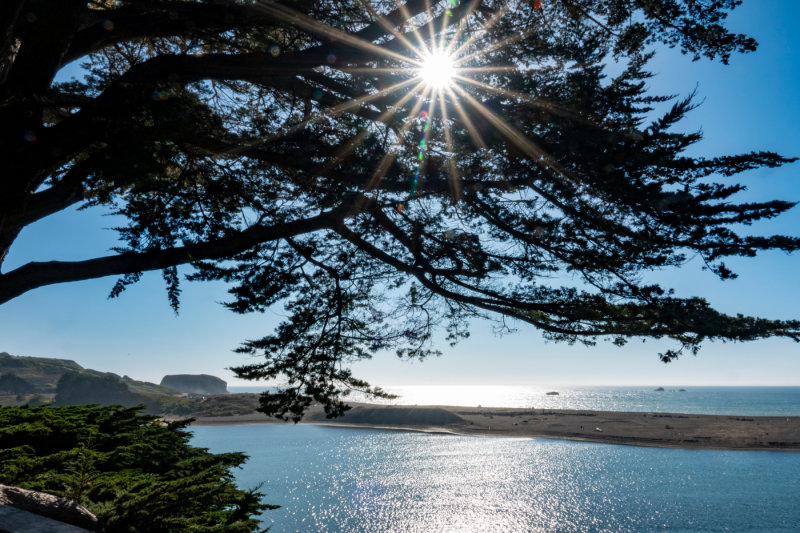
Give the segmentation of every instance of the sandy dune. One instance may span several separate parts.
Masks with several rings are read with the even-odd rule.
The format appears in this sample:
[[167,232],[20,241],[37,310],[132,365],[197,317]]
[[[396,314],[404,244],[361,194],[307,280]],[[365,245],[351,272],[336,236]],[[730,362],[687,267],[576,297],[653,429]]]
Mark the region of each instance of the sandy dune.
[[[454,433],[471,435],[525,437],[541,437],[644,446],[746,450],[769,450],[800,451],[800,417],[766,417],[653,413],[498,408],[477,408],[442,406],[392,406],[365,404],[353,404],[353,409],[340,419],[328,420],[320,408],[313,408],[302,423],[323,424],[337,426]],[[202,417],[195,420],[195,425],[211,425],[281,423],[256,412],[246,415],[219,417]]]

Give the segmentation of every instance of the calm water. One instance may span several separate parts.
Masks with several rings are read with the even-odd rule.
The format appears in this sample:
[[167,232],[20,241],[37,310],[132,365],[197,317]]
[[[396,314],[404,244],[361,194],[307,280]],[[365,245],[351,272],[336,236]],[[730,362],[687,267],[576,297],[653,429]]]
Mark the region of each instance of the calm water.
[[[398,399],[383,403],[411,405],[447,405],[560,409],[577,409],[634,412],[661,412],[703,414],[723,414],[761,416],[800,416],[800,387],[682,387],[664,387],[665,391],[654,391],[655,387],[565,387],[549,389],[538,387],[504,386],[416,386],[412,387],[387,387],[387,391],[400,395]],[[260,392],[264,387],[230,387],[231,392]],[[353,395],[350,400],[378,402]],[[558,392],[558,395],[547,395],[547,392]]]
[[262,482],[267,501],[284,507],[265,514],[265,524],[273,526],[272,532],[575,532],[722,532],[800,532],[800,454],[772,452],[737,452],[643,448],[539,439],[473,437],[306,426],[260,426],[194,427],[194,444],[216,452],[240,450],[251,456],[244,469],[236,474],[241,485],[252,487]]

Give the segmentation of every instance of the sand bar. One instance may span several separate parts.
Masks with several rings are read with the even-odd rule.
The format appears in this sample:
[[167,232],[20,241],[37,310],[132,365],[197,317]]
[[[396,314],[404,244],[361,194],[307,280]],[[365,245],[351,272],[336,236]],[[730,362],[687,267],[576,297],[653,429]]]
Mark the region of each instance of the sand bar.
[[[323,424],[331,426],[449,433],[471,435],[511,437],[538,437],[641,446],[703,449],[800,451],[800,417],[705,415],[662,413],[622,412],[444,406],[395,406],[352,403],[353,408],[344,417],[333,420],[326,419],[320,407],[312,407],[302,423]],[[198,417],[194,425],[229,425],[282,423],[255,411],[251,414],[215,417]]]

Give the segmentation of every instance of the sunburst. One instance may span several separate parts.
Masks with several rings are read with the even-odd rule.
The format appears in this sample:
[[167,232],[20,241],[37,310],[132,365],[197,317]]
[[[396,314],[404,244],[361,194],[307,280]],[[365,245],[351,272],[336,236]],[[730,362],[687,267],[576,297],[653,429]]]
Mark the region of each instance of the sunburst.
[[454,58],[445,51],[437,50],[422,58],[422,66],[419,70],[418,76],[429,86],[434,89],[442,89],[450,86],[453,82],[456,75],[456,70]]
[[[478,2],[471,2],[466,6],[459,6],[459,0],[429,3],[423,16],[410,16],[403,5],[397,7],[405,19],[417,23],[399,26],[376,9],[366,0],[359,0],[377,25],[392,36],[378,45],[324,24],[284,6],[264,0],[260,5],[271,14],[319,35],[369,52],[385,64],[381,67],[329,65],[350,76],[386,77],[392,81],[384,87],[378,87],[368,94],[323,110],[317,116],[333,116],[348,112],[367,102],[399,92],[403,95],[393,104],[387,105],[379,121],[401,112],[402,127],[396,131],[394,148],[389,149],[375,169],[367,185],[367,191],[379,188],[381,180],[408,140],[408,133],[423,113],[425,126],[410,196],[414,196],[431,134],[427,129],[434,119],[441,125],[446,152],[454,153],[454,136],[450,129],[450,120],[459,120],[477,147],[486,146],[473,120],[477,114],[509,141],[549,170],[556,170],[545,153],[521,132],[481,103],[467,89],[483,91],[517,99],[531,105],[551,109],[552,105],[529,95],[506,90],[475,79],[476,75],[494,73],[513,73],[519,70],[517,66],[474,66],[478,60],[527,36],[531,30],[493,42],[485,42],[485,36],[518,2],[510,0],[477,28],[472,27],[467,38],[467,22],[474,12]],[[335,160],[326,162],[325,168],[330,169],[355,149],[367,135],[361,132],[336,153]],[[446,169],[454,196],[459,197],[460,186],[457,166],[450,157]],[[314,119],[313,115],[294,128],[301,128]],[[533,9],[541,10],[538,2]],[[398,82],[398,76],[406,80]]]

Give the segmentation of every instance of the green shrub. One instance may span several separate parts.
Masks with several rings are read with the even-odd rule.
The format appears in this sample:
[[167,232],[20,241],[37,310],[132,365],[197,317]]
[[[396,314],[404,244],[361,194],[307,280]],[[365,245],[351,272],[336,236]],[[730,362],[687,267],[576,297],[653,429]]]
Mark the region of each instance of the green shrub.
[[46,492],[77,501],[95,513],[107,533],[214,532],[247,533],[258,530],[260,512],[276,507],[261,503],[262,494],[255,490],[243,491],[234,484],[232,469],[244,463],[246,456],[240,453],[215,454],[189,445],[190,433],[185,429],[189,421],[164,424],[157,417],[141,414],[141,407],[130,408],[86,406],[66,407],[23,407],[0,407],[0,483]]

